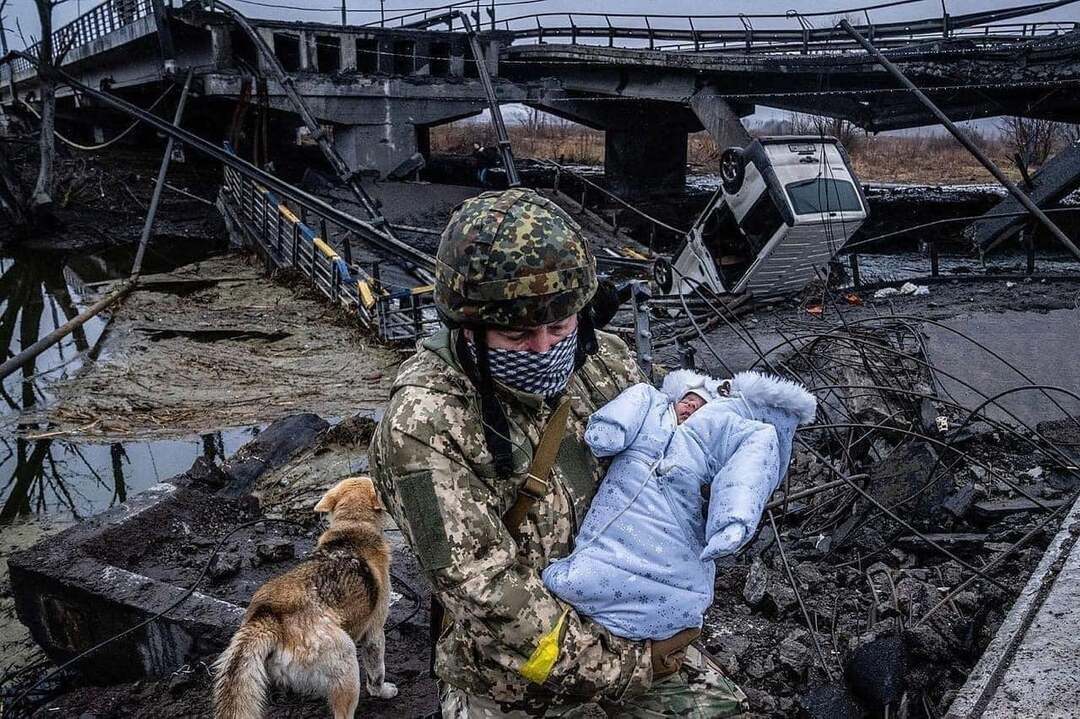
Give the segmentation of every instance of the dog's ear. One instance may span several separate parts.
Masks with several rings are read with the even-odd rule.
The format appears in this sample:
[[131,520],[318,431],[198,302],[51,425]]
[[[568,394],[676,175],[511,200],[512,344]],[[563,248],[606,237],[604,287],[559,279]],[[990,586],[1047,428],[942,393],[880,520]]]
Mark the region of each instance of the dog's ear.
[[336,506],[341,496],[343,489],[343,483],[339,483],[330,489],[325,494],[314,507],[314,512],[325,513],[332,512]]

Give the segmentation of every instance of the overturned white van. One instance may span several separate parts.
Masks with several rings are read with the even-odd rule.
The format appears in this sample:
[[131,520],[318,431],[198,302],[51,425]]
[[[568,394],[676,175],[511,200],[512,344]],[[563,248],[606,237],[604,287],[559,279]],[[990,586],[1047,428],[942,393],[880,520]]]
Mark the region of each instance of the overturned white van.
[[757,138],[745,148],[730,148],[721,155],[721,185],[674,254],[670,264],[660,259],[654,267],[654,277],[662,293],[692,293],[697,286],[719,294],[748,292],[758,299],[796,293],[827,268],[828,262],[868,217],[867,201],[843,147],[835,138],[823,136],[778,136]]

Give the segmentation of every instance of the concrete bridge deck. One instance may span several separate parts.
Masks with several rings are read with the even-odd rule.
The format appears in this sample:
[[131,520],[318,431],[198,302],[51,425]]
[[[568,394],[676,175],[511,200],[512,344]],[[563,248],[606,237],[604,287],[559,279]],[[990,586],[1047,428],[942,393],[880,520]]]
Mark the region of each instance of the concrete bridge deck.
[[[641,44],[633,29],[612,28],[609,46],[543,43],[544,33],[530,36],[541,44],[514,44],[530,35],[519,28],[479,33],[484,56],[480,65],[471,57],[465,33],[453,30],[453,18],[435,18],[401,28],[251,20],[318,119],[333,128],[335,143],[351,167],[387,174],[429,148],[428,133],[432,127],[480,113],[487,105],[478,73],[490,73],[499,103],[523,102],[606,132],[606,177],[614,192],[631,195],[680,186],[685,178],[686,134],[706,129],[721,146],[745,144],[749,139],[739,120],[760,106],[842,117],[872,131],[932,124],[933,118],[863,53],[840,52],[811,33],[801,51],[789,51],[790,38],[777,36],[772,55],[767,33],[739,51],[710,47],[708,33],[694,36],[701,53],[614,46],[618,30],[620,42]],[[162,0],[109,0],[55,33],[58,46],[68,48],[64,67],[88,84],[149,100],[176,70],[196,70],[198,115],[220,131],[240,104],[254,102],[252,84],[266,75],[267,61],[224,14],[191,7],[169,9]],[[971,38],[977,23],[1069,3],[1063,1],[907,23],[904,29],[870,25],[863,29],[884,42],[901,41],[903,29],[911,45],[891,50],[893,59],[957,121],[997,115],[1020,115],[1072,122],[1080,121],[1080,106],[1074,101],[1080,77],[1080,30],[1062,32],[1059,24],[1046,34],[998,34],[990,25],[978,40]],[[282,87],[269,80],[261,96],[276,120],[275,137],[289,136],[298,124]],[[0,84],[0,102],[11,107],[14,94],[33,94],[37,79],[29,62],[17,60],[11,77]],[[62,116],[95,124],[94,107],[77,102],[61,87]]]

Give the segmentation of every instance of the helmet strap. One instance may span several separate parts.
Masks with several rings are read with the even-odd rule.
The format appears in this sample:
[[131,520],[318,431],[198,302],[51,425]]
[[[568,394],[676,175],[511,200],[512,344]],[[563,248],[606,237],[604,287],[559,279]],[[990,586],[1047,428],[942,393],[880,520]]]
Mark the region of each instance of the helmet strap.
[[513,473],[512,447],[509,424],[502,405],[495,395],[493,382],[490,371],[486,330],[479,326],[470,326],[476,355],[475,362],[467,344],[464,331],[458,331],[457,355],[464,371],[478,391],[483,431],[488,449],[493,455],[496,474],[499,478],[508,479]]
[[574,365],[575,371],[581,368],[585,363],[588,357],[598,352],[598,342],[595,331],[595,323],[593,309],[591,303],[585,306],[578,314],[578,324],[577,335],[578,339]]

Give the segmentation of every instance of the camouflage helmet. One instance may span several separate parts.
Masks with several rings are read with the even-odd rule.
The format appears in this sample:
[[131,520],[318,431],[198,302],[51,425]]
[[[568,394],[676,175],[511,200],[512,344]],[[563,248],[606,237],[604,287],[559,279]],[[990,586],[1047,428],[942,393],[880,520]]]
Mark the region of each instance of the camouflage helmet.
[[597,288],[595,261],[578,225],[556,204],[529,189],[516,188],[500,192],[488,192],[467,200],[456,209],[441,237],[436,260],[434,299],[439,312],[450,324],[473,324],[501,327],[531,327],[563,319],[580,311],[593,296]]

